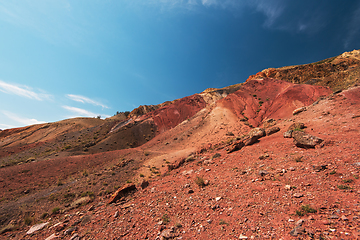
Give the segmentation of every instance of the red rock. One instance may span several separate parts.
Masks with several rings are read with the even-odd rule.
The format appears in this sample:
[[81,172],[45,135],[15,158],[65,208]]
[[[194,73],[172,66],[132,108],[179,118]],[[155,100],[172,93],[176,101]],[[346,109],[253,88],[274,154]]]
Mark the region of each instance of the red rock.
[[136,190],[136,188],[135,184],[125,184],[124,186],[120,188],[113,194],[108,202],[108,204],[114,203],[122,197],[123,197]]

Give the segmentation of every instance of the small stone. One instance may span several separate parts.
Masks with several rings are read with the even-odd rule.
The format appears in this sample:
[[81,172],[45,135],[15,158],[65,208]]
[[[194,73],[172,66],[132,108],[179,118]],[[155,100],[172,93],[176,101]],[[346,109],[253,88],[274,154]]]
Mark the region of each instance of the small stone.
[[337,230],[335,229],[331,229],[330,227],[329,231],[334,232]]
[[178,236],[179,235],[175,233],[174,234],[173,229],[166,229],[162,231],[160,235],[161,239],[172,239]]
[[293,196],[296,198],[300,198],[304,196],[303,194],[299,193],[295,193]]
[[325,225],[330,225],[330,221],[328,220],[322,220],[321,222]]
[[53,227],[56,232],[62,231],[67,225],[63,223],[60,222],[60,223],[55,224]]
[[80,236],[76,233],[73,235],[72,236],[70,239],[71,240],[80,240]]
[[55,233],[51,235],[44,240],[49,240],[58,239],[59,237],[55,234],[57,233]]
[[261,160],[265,159],[269,157],[269,155],[270,154],[266,153],[260,156],[259,157],[260,161]]
[[345,221],[349,221],[349,220],[344,214],[342,217],[341,215],[341,220]]
[[188,191],[189,194],[194,193],[194,190],[190,189]]
[[144,189],[149,186],[149,182],[145,180],[143,180],[140,185],[141,188]]
[[45,223],[37,224],[31,227],[26,233],[28,235],[33,233],[37,231],[42,229],[43,228],[48,224],[50,223],[48,222]]
[[93,211],[95,208],[95,206],[93,205],[87,210],[89,211]]
[[291,185],[285,185],[284,188],[286,190],[291,190]]
[[216,197],[215,200],[217,201],[221,200],[221,197]]
[[314,168],[315,172],[319,172],[325,170],[327,167],[327,165],[313,165],[313,170]]
[[239,239],[248,239],[248,237],[244,235],[240,234]]
[[289,130],[285,132],[284,131],[283,137],[286,138],[291,138],[292,136],[292,134],[293,130]]
[[117,218],[119,215],[119,211],[116,211],[114,215],[114,218]]
[[64,231],[64,235],[69,235],[77,229],[77,227],[73,227],[71,228],[70,228]]
[[269,174],[269,172],[265,170],[260,170],[259,173],[260,176],[264,176]]
[[289,170],[291,171],[295,171],[295,168],[294,167],[290,167]]
[[295,236],[297,236],[305,233],[306,232],[304,228],[301,226],[296,226],[291,232],[290,230],[290,235]]
[[299,220],[294,224],[297,226],[302,226],[302,224],[306,221],[302,219],[301,219]]

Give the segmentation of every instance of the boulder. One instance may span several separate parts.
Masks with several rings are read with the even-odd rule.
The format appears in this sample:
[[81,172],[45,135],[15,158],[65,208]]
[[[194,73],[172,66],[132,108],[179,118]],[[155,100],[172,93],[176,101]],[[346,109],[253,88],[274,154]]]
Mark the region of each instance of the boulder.
[[311,135],[304,132],[298,131],[294,131],[292,132],[292,136],[294,139],[294,143],[297,147],[306,148],[316,148],[314,147],[324,141],[323,140],[323,139]]
[[125,185],[117,190],[111,197],[108,203],[109,204],[113,203],[120,199],[120,198],[125,197],[129,194],[134,191],[136,191],[136,187],[135,184],[125,184]]
[[227,153],[231,153],[235,151],[237,151],[241,149],[245,146],[245,144],[242,140],[238,140],[240,141],[237,141],[233,143],[228,147],[227,152]]
[[265,130],[266,134],[266,136],[272,135],[273,134],[281,130],[280,129],[279,127],[272,127],[270,128]]
[[272,119],[268,119],[263,122],[263,127],[266,128],[272,127],[272,126],[276,125],[277,121],[276,123],[276,120]]
[[295,115],[300,113],[304,111],[306,111],[306,107],[300,107],[302,108],[298,108],[294,110],[292,114]]
[[73,209],[71,208],[76,208],[80,206],[85,205],[92,201],[92,199],[88,196],[84,197],[78,199],[71,203],[70,208]]
[[262,128],[255,128],[249,131],[249,132],[243,141],[245,145],[245,146],[254,144],[258,139],[264,136],[265,136],[265,130]]
[[305,128],[305,124],[303,123],[297,122],[292,124],[288,127],[288,131],[290,130],[299,129],[303,129]]

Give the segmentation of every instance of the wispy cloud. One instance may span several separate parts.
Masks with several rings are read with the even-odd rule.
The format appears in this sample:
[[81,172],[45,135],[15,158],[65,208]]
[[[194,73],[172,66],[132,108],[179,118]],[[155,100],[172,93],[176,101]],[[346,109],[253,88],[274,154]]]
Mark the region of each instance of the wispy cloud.
[[3,114],[10,119],[23,125],[30,125],[46,123],[47,122],[41,121],[39,121],[35,119],[32,119],[21,117],[14,113],[7,111],[2,111]]
[[262,13],[266,16],[266,19],[264,23],[264,26],[268,27],[272,27],[277,19],[280,17],[283,12],[285,7],[284,8],[285,4],[280,0],[273,1],[263,0],[258,0],[253,2],[255,5],[256,10]]
[[360,3],[359,3],[357,8],[353,12],[351,20],[348,26],[348,33],[344,41],[344,48],[348,48],[350,44],[356,37],[356,36],[360,36]]
[[97,101],[96,101],[84,96],[71,94],[67,94],[66,96],[70,99],[74,101],[83,103],[87,103],[91,104],[95,106],[101,106],[103,108],[109,108],[109,107]]
[[8,94],[12,94],[31,99],[35,99],[36,100],[41,101],[45,99],[49,99],[51,96],[51,95],[43,93],[38,93],[32,90],[33,89],[27,86],[21,86],[4,82],[0,80],[0,91]]
[[0,123],[0,129],[4,130],[5,129],[15,128],[17,127],[13,125],[3,124]]
[[0,1],[0,20],[4,21],[18,27],[25,28],[40,35],[44,39],[54,44],[61,42],[69,43],[73,45],[78,45],[82,40],[82,35],[86,32],[83,21],[76,21],[74,20],[80,13],[75,14],[68,0],[53,1],[39,0],[35,1],[25,0],[20,2],[14,1]]
[[64,105],[64,106],[61,107],[63,108],[74,113],[79,116],[88,117],[94,117],[99,115],[84,109],[73,107]]

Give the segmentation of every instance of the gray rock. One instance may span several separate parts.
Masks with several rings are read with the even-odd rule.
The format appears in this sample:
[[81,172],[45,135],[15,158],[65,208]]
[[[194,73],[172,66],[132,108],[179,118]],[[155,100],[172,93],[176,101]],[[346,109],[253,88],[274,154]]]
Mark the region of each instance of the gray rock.
[[27,235],[28,233],[28,235],[33,233],[37,231],[42,229],[43,228],[48,224],[50,223],[48,222],[44,223],[38,224],[32,226],[26,233]]
[[265,130],[262,128],[255,128],[251,130],[250,130],[246,138],[242,141],[244,141],[245,146],[254,144],[257,140],[264,136],[265,136]]
[[268,175],[270,173],[265,170],[260,170],[259,173],[259,175],[263,177],[264,176]]
[[296,198],[300,198],[303,197],[303,194],[299,193],[295,193],[293,196]]
[[289,130],[285,132],[284,132],[283,136],[285,137],[283,138],[292,138],[292,134],[293,130]]
[[80,240],[80,236],[76,233],[73,235],[72,236],[70,239],[71,240]]
[[291,124],[288,128],[288,130],[303,129],[305,128],[305,124],[303,123],[298,122]]
[[268,129],[265,130],[267,131],[265,131],[267,136],[271,135],[281,130],[280,129],[279,127],[272,127]]
[[323,139],[311,135],[304,132],[298,131],[293,131],[292,136],[294,139],[294,143],[297,147],[306,148],[316,148],[314,147],[324,141],[323,140]]
[[304,234],[306,232],[304,228],[301,226],[297,226],[292,230],[290,231],[290,235],[292,236],[296,236]]

